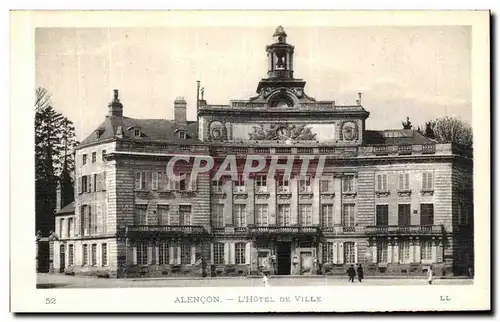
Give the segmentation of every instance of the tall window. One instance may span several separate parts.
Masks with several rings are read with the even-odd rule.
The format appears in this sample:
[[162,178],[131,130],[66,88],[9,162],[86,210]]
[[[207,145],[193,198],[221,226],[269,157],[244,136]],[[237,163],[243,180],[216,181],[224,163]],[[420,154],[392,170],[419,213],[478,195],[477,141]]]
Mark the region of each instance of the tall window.
[[333,261],[333,243],[331,242],[327,242],[323,244],[322,255],[322,262],[325,263],[332,263]]
[[355,262],[355,243],[353,242],[344,242],[344,263],[350,264],[354,264]]
[[73,266],[74,264],[74,246],[73,244],[69,244],[68,247],[68,264],[69,266]]
[[242,175],[238,175],[237,179],[238,180],[234,181],[234,192],[238,193],[242,193],[246,191],[245,188],[245,184],[244,179]]
[[386,191],[388,190],[387,181],[387,174],[377,174],[376,179],[376,191]]
[[424,260],[433,260],[432,255],[432,241],[430,240],[421,240],[421,259]]
[[432,204],[421,204],[420,219],[420,225],[425,225],[430,226],[434,224],[434,205]]
[[354,225],[354,209],[355,205],[353,204],[344,204],[343,207],[342,226],[345,227],[353,227]]
[[333,178],[322,178],[320,182],[320,192],[323,193],[332,193],[333,191]]
[[147,265],[148,261],[148,248],[147,244],[138,244],[137,247],[137,264],[140,265]]
[[234,214],[233,221],[235,227],[245,227],[246,225],[246,205],[240,205],[233,205],[234,210]]
[[310,176],[306,176],[300,179],[299,180],[299,193],[312,193],[311,180]]
[[257,176],[256,176],[255,180],[256,190],[257,193],[267,193],[268,190],[267,185],[267,176],[261,175]]
[[107,266],[108,264],[108,248],[106,243],[102,243],[104,244],[101,244],[101,265],[103,266]]
[[88,266],[88,246],[87,244],[83,244],[82,249],[83,256],[82,261],[82,265],[84,266]]
[[68,239],[69,238],[73,237],[74,221],[74,218],[68,218],[67,235]]
[[135,215],[134,222],[135,220],[135,225],[147,225],[147,205],[136,205],[135,208]]
[[106,150],[102,150],[101,154],[102,162],[105,162],[106,160]]
[[410,248],[411,246],[409,241],[407,240],[401,240],[399,244],[399,259],[400,263],[409,263],[411,262],[410,253]]
[[59,237],[61,238],[65,237],[63,236],[64,228],[64,218],[62,218],[60,219],[59,228]]
[[97,157],[97,152],[92,152],[92,163],[96,163]]
[[160,243],[158,246],[159,264],[162,265],[169,264],[169,245],[166,243]]
[[97,264],[97,244],[92,244],[91,247],[91,264],[92,266],[96,266]]
[[87,163],[87,154],[83,154],[82,157],[82,165],[86,165]]
[[180,225],[184,225],[188,226],[191,225],[191,206],[189,205],[180,205],[179,208],[179,217]]
[[345,192],[350,193],[355,192],[355,182],[354,184],[355,176],[353,175],[344,175],[343,178],[343,192]]
[[182,265],[186,265],[191,263],[191,245],[189,244],[182,244],[181,247],[181,263]]
[[410,225],[410,220],[411,216],[410,209],[410,204],[398,204],[398,226],[404,227]]
[[289,226],[291,225],[291,221],[290,206],[285,204],[281,204],[283,205],[278,205],[278,226]]
[[89,192],[88,185],[88,176],[82,176],[81,179],[81,186],[82,192]]
[[332,227],[333,225],[333,205],[331,204],[323,204],[321,210],[322,211],[321,216],[321,223],[323,227]]
[[235,246],[235,264],[239,265],[241,264],[245,264],[245,256],[246,244],[244,243],[236,243]]
[[409,173],[399,173],[398,176],[398,189],[401,190],[409,190],[410,188],[410,178]]
[[213,257],[214,263],[215,265],[219,265],[224,264],[224,243],[215,243],[213,246]]
[[135,189],[138,190],[145,190],[147,189],[147,185],[146,172],[136,172],[135,185]]
[[387,226],[388,224],[388,205],[376,205],[376,226]]
[[312,206],[310,205],[299,205],[299,214],[301,221],[301,225],[306,226],[311,226],[312,224]]
[[219,228],[224,227],[224,204],[215,204],[213,207],[213,216],[212,223],[214,227],[218,227]]
[[169,205],[159,205],[157,206],[158,216],[158,221],[160,225],[169,225],[169,221],[170,211]]
[[432,190],[433,188],[433,173],[431,172],[423,172],[422,177],[422,189],[425,190]]
[[388,248],[388,244],[387,240],[383,239],[379,239],[381,240],[377,240],[377,245],[376,243],[377,249],[377,262],[382,263],[387,263]]
[[223,181],[221,180],[213,180],[211,186],[211,191],[214,193],[222,193],[223,191]]
[[289,193],[290,191],[289,182],[289,178],[290,177],[281,175],[280,177],[279,175],[277,180],[278,186],[278,193]]
[[267,226],[268,224],[268,205],[256,205],[256,211],[255,215],[256,217],[256,222],[258,226]]

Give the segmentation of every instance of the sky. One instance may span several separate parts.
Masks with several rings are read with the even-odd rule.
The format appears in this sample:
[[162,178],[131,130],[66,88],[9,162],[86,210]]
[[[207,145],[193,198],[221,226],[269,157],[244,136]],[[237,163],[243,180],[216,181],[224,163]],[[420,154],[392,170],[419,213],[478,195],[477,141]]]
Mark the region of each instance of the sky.
[[[247,99],[255,95],[258,82],[267,76],[266,45],[271,44],[275,27],[192,27],[170,28],[37,28],[35,33],[36,85],[44,87],[50,92],[52,106],[75,123],[77,139],[82,140],[104,120],[115,88],[119,90],[125,116],[136,118],[160,118],[173,119],[173,101],[180,95],[188,102],[188,120],[196,120],[196,80],[201,81],[208,104],[226,104],[233,99]],[[367,129],[375,130],[401,128],[401,123],[408,116],[415,126],[422,125],[427,121],[442,116],[455,116],[471,124],[471,28],[466,26],[410,27],[299,27],[283,25],[288,35],[287,42],[295,46],[294,65],[294,77],[306,80],[306,93],[318,100],[335,100],[337,105],[355,104],[358,92],[362,92],[362,106],[371,113],[366,124]]]

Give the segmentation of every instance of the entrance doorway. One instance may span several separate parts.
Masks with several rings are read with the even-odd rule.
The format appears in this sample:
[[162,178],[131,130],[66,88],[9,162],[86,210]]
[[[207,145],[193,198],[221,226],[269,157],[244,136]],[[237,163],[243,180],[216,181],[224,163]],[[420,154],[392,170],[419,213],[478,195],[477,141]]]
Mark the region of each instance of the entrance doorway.
[[65,267],[65,245],[60,245],[60,273],[64,273]]
[[290,275],[291,269],[291,243],[287,242],[283,242],[285,243],[278,243],[277,246],[277,275]]
[[312,252],[301,252],[300,255],[300,274],[303,275],[312,275],[313,261]]

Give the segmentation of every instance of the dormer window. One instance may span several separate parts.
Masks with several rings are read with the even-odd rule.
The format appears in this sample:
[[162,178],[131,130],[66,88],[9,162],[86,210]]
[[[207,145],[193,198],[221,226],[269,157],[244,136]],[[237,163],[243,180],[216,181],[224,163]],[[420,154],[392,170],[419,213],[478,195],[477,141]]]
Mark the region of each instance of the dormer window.
[[141,133],[140,129],[136,129],[138,128],[134,129],[134,137],[140,137],[141,135]]
[[95,133],[96,138],[99,139],[101,137],[101,133],[100,130],[96,130]]
[[179,138],[182,139],[186,139],[186,132],[182,130],[180,131],[179,132]]

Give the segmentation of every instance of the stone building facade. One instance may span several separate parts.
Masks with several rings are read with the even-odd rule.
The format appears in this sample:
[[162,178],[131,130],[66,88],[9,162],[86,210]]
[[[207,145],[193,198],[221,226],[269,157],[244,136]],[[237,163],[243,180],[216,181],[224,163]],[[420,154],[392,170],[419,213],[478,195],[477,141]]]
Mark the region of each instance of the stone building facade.
[[[57,239],[54,243],[54,266],[56,271],[119,277],[187,275],[191,276],[252,275],[264,273],[286,275],[344,274],[348,265],[362,263],[367,275],[423,275],[430,264],[438,275],[463,274],[474,265],[473,234],[472,154],[451,144],[438,144],[414,130],[369,131],[364,126],[370,114],[362,105],[361,93],[355,105],[337,106],[334,101],[318,101],[305,93],[305,81],[294,77],[294,47],[286,42],[286,32],[279,26],[273,36],[275,41],[266,48],[269,62],[267,76],[258,83],[256,96],[244,101],[232,101],[226,105],[210,105],[202,98],[197,101],[197,122],[186,121],[187,102],[180,97],[174,102],[175,120],[127,118],[116,90],[105,121],[80,144],[76,151],[76,201],[56,214]],[[215,160],[212,169],[195,176],[192,171],[194,164],[206,166],[204,158]],[[174,174],[185,176],[180,182],[169,177],[166,165],[174,158],[184,161],[175,163]],[[247,176],[243,170],[247,165],[254,166],[252,158],[265,160],[262,167]],[[229,166],[230,171],[221,176],[217,174]]]

